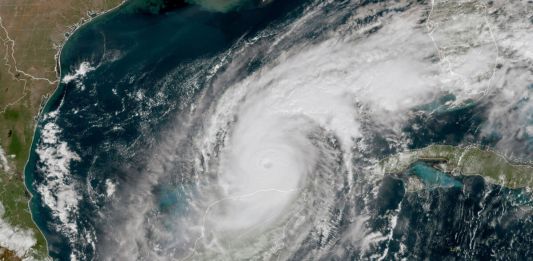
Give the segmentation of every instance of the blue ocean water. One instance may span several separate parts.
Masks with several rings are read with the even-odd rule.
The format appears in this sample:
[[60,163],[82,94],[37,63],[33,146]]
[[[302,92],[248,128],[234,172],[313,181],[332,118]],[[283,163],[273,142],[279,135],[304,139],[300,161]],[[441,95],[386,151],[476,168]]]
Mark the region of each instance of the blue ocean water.
[[[435,186],[418,191],[409,192],[405,190],[405,182],[392,176],[388,176],[383,181],[378,198],[382,203],[376,205],[376,215],[371,222],[373,227],[378,231],[389,225],[388,220],[383,216],[394,215],[397,219],[388,250],[394,253],[402,253],[404,249],[410,249],[411,253],[398,255],[418,259],[441,260],[488,260],[495,259],[524,260],[528,259],[531,243],[530,237],[532,221],[530,216],[517,220],[524,213],[524,209],[531,206],[531,194],[522,190],[509,189],[489,184],[481,176],[468,176],[458,177],[457,182],[461,182],[463,186]],[[509,252],[509,242],[520,246]],[[475,232],[469,229],[476,226]]]
[[[269,24],[301,9],[303,1],[278,1],[263,8],[250,8],[224,13],[209,11],[194,5],[182,5],[159,9],[140,1],[129,1],[113,11],[98,17],[76,31],[67,41],[61,52],[60,60],[61,78],[76,72],[82,63],[87,63],[93,69],[84,76],[69,82],[62,82],[44,107],[34,138],[31,155],[26,168],[26,184],[32,194],[31,207],[34,219],[47,238],[51,257],[63,260],[69,259],[74,247],[86,254],[87,259],[95,259],[93,246],[83,242],[76,246],[70,245],[68,236],[56,226],[58,220],[43,203],[42,194],[36,189],[45,179],[36,149],[42,138],[42,128],[50,121],[60,127],[63,141],[84,160],[71,162],[70,170],[75,176],[75,181],[83,186],[76,188],[82,193],[76,222],[80,228],[97,226],[94,219],[103,203],[100,197],[82,192],[89,190],[105,196],[106,179],[126,183],[135,178],[135,168],[139,163],[138,154],[148,148],[157,137],[152,135],[164,127],[176,112],[186,107],[202,87],[203,77],[209,74],[208,70],[216,61],[203,63],[198,61],[207,61],[227,50],[232,44],[260,30]],[[161,207],[175,206],[176,194],[167,191],[162,194]],[[59,117],[52,119],[46,116],[56,111]],[[188,84],[191,78],[199,80],[193,84]]]
[[414,175],[421,179],[424,184],[429,187],[455,187],[462,188],[462,183],[456,180],[452,177],[445,173],[428,165],[427,163],[421,162],[417,162],[412,165],[408,171],[409,175]]
[[[69,163],[69,170],[80,207],[68,218],[75,224],[80,234],[88,233],[105,242],[100,236],[105,234],[105,223],[128,218],[119,213],[115,220],[109,220],[106,211],[109,182],[120,184],[133,184],[147,164],[143,156],[163,137],[169,124],[176,124],[174,115],[189,108],[199,93],[209,85],[210,69],[222,59],[233,59],[224,55],[236,42],[249,40],[268,25],[287,22],[304,11],[308,1],[274,1],[268,5],[260,7],[247,6],[240,9],[224,13],[208,11],[196,5],[159,6],[152,1],[130,1],[114,11],[98,17],[78,30],[69,38],[60,55],[61,76],[74,75],[83,63],[88,66],[85,75],[79,75],[70,81],[63,81],[43,109],[26,169],[26,184],[32,194],[31,209],[34,219],[47,238],[52,259],[69,260],[73,252],[81,253],[84,260],[106,259],[98,252],[101,242],[88,242],[61,226],[58,215],[45,205],[42,189],[46,179],[42,170],[45,166],[36,150],[43,144],[44,127],[51,122],[58,128],[57,138],[80,158]],[[472,237],[479,243],[472,259],[490,258],[492,248],[499,249],[504,256],[522,256],[529,252],[525,246],[531,245],[532,221],[511,219],[527,201],[527,196],[518,204],[509,195],[515,193],[503,188],[485,183],[480,177],[453,178],[423,163],[416,163],[410,170],[433,190],[406,192],[402,181],[387,176],[380,186],[380,194],[373,204],[376,210],[371,222],[376,231],[391,225],[385,216],[397,210],[398,220],[389,249],[391,255],[401,251],[400,241],[410,249],[407,258],[460,259],[457,249],[469,247]],[[480,138],[478,128],[486,119],[484,104],[469,103],[462,107],[449,110],[442,104],[456,98],[446,95],[419,109],[428,113],[415,115],[404,129],[410,148],[421,148],[433,143],[458,144],[473,142],[485,142],[490,145],[492,141]],[[194,190],[185,180],[179,187],[170,182],[155,187],[150,193],[156,194],[158,211],[179,215],[188,211],[184,199],[184,190]],[[385,139],[376,135],[375,156],[382,157],[394,153]],[[245,71],[249,73],[261,67],[268,60],[263,54],[256,54],[250,57]],[[314,41],[322,37],[319,30],[305,35],[308,41]],[[517,241],[518,250],[504,249],[510,237]],[[468,225],[480,224],[479,234],[467,236],[470,231]],[[333,14],[344,5],[340,2],[328,11]],[[142,191],[118,191],[114,193],[145,193]],[[380,245],[374,250],[381,253],[386,246]],[[361,1],[362,5],[381,1]],[[505,223],[498,220],[502,216],[508,219]],[[245,75],[237,75],[236,81]],[[303,253],[310,249],[298,249]]]

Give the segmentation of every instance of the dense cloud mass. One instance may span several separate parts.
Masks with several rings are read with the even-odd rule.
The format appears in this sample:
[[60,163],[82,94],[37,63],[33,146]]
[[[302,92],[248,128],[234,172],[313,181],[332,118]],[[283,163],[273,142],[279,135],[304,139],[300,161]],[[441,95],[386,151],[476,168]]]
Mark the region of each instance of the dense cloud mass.
[[[120,138],[104,139],[99,148],[118,155],[106,159],[113,167],[101,167],[98,162],[106,156],[91,157],[61,129],[62,107],[47,115],[37,151],[40,158],[38,172],[49,178],[35,184],[54,221],[50,227],[68,239],[74,257],[85,259],[87,254],[102,259],[135,260],[265,260],[378,259],[435,257],[437,252],[445,256],[487,257],[491,247],[505,248],[502,240],[490,241],[487,235],[474,231],[487,229],[489,221],[504,217],[515,228],[527,227],[523,232],[531,231],[530,208],[516,210],[511,208],[494,216],[477,215],[478,220],[461,232],[453,251],[438,244],[427,249],[421,246],[427,237],[413,234],[425,232],[408,226],[415,218],[417,204],[436,220],[435,229],[442,225],[434,211],[449,213],[459,220],[475,217],[475,212],[456,213],[452,202],[445,202],[446,197],[475,194],[474,189],[448,192],[401,193],[399,202],[384,193],[399,184],[387,177],[374,174],[369,169],[386,155],[435,143],[486,145],[519,161],[526,161],[533,156],[533,104],[530,100],[533,80],[533,62],[531,24],[531,3],[522,1],[310,1],[262,28],[239,38],[223,50],[188,61],[170,70],[147,89],[137,88],[145,75],[128,74],[121,80],[134,87],[126,97],[137,104],[123,123],[107,127],[112,130],[106,133],[121,132],[131,119],[145,119],[148,123],[139,125],[140,135],[132,142],[123,142]],[[83,79],[121,60],[119,56],[94,63],[86,60],[62,80],[80,92],[98,92]],[[495,187],[484,190],[483,207],[506,203],[493,203]],[[94,215],[79,212],[81,203],[95,207]],[[79,106],[79,114],[91,121],[92,109]],[[70,164],[87,164],[81,179]],[[177,101],[167,94],[177,90],[184,96]],[[159,118],[166,119],[155,132],[152,124]]]

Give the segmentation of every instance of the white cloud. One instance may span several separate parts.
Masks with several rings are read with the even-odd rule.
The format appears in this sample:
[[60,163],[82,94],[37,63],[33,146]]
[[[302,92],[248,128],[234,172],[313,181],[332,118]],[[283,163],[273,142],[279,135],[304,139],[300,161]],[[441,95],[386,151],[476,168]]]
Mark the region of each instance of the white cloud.
[[0,166],[3,170],[4,172],[9,173],[11,169],[9,165],[8,159],[7,158],[5,152],[1,146],[0,147]]
[[38,185],[37,189],[41,195],[43,201],[52,212],[53,216],[59,219],[59,229],[68,236],[77,236],[78,231],[75,218],[77,215],[79,201],[81,197],[77,191],[76,182],[70,174],[70,165],[72,161],[80,161],[79,157],[75,152],[71,151],[66,142],[60,140],[61,129],[52,120],[43,126],[41,130],[41,140],[36,150],[42,164],[39,168],[39,173],[44,176],[44,181]]
[[[308,29],[327,28],[336,18],[326,16],[318,9],[306,11],[307,15],[282,28],[280,32],[260,34],[254,41],[235,46],[229,64],[214,66],[218,72],[211,86],[203,93],[187,115],[180,115],[176,127],[151,155],[151,162],[132,190],[125,198],[130,204],[121,204],[118,210],[129,218],[108,228],[116,239],[118,245],[106,246],[106,254],[116,255],[117,259],[164,259],[165,255],[194,253],[205,260],[218,254],[245,258],[257,253],[268,260],[273,255],[300,246],[311,232],[327,245],[329,237],[336,235],[340,217],[332,215],[340,195],[368,201],[372,195],[360,193],[351,175],[356,175],[352,161],[356,149],[366,150],[364,124],[369,121],[394,134],[399,141],[402,137],[402,128],[409,120],[409,112],[417,106],[430,102],[443,93],[449,93],[457,97],[453,105],[459,106],[470,100],[483,101],[495,93],[501,93],[489,109],[489,122],[499,122],[510,103],[525,95],[523,90],[532,75],[517,70],[506,77],[497,67],[499,63],[515,64],[530,59],[527,52],[516,51],[513,57],[505,56],[507,48],[522,48],[529,40],[526,33],[514,32],[519,41],[507,41],[501,22],[493,18],[487,6],[435,1],[435,6],[419,5],[398,13],[392,12],[362,27],[357,25],[359,19],[385,6],[376,4],[347,16],[338,29],[319,32],[328,38],[311,42],[302,37],[313,34]],[[186,191],[187,215],[172,218],[147,216],[158,206],[150,192],[154,185],[173,178],[192,187],[179,188]],[[350,227],[350,236],[342,235],[339,239],[366,248],[376,242],[388,239],[393,234],[369,233],[364,225],[369,214],[351,211],[348,218],[354,222]],[[240,68],[255,55],[265,54],[268,64],[236,81]],[[510,118],[507,125],[492,124],[506,135],[505,126],[515,126]],[[372,184],[377,177],[359,175],[367,184]],[[517,114],[524,116],[529,111],[520,109]],[[317,251],[315,258],[327,252],[326,245],[324,252]],[[367,33],[373,27],[377,32]],[[526,126],[524,133],[532,132]],[[521,26],[512,28],[525,31]]]
[[36,240],[34,236],[33,231],[29,230],[22,229],[18,227],[13,226],[3,219],[4,213],[5,215],[5,210],[3,206],[0,201],[0,246],[1,246],[15,252],[18,257],[23,257],[28,258],[32,247],[36,244]]

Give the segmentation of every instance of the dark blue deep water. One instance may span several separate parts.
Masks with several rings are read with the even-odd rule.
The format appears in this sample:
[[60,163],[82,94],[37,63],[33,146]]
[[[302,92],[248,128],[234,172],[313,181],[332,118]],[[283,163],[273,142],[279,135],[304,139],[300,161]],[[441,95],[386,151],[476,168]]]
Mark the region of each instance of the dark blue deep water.
[[[71,172],[76,174],[75,180],[89,181],[79,191],[93,190],[98,193],[105,194],[105,180],[109,178],[127,183],[129,179],[134,179],[128,166],[135,170],[137,157],[156,138],[152,134],[158,132],[177,111],[186,107],[202,86],[183,86],[179,83],[195,77],[203,77],[211,64],[197,64],[194,60],[203,59],[207,60],[223,52],[237,41],[255,33],[274,21],[290,16],[291,12],[301,12],[302,1],[277,1],[267,7],[259,8],[249,7],[226,13],[210,12],[196,6],[186,4],[171,8],[153,9],[149,1],[130,1],[113,11],[98,17],[75,32],[69,39],[61,51],[60,61],[61,77],[74,72],[85,62],[96,68],[81,79],[67,83],[61,82],[40,115],[56,111],[62,116],[52,120],[61,128],[65,142],[84,160],[72,163]],[[58,221],[43,204],[41,196],[34,187],[43,180],[35,150],[40,141],[41,129],[50,120],[44,117],[37,128],[29,162],[26,168],[26,185],[34,196],[31,202],[33,217],[47,239],[51,257],[63,260],[69,259],[73,246],[68,243],[69,239],[53,225]],[[84,193],[79,210],[79,219],[75,221],[82,227],[95,225],[93,218],[99,211],[100,203],[98,199]],[[94,258],[92,248],[82,242],[78,247],[90,259]],[[170,204],[176,199],[163,196],[162,206]]]
[[[107,179],[122,184],[133,183],[144,163],[143,155],[165,133],[161,131],[169,124],[174,124],[175,114],[189,107],[198,93],[210,82],[205,78],[214,62],[238,41],[245,41],[269,25],[288,21],[302,13],[307,1],[275,1],[265,6],[249,6],[225,13],[209,12],[197,6],[184,4],[161,9],[145,7],[137,1],[127,3],[113,11],[98,17],[75,32],[63,47],[60,58],[61,78],[74,73],[84,62],[94,69],[71,81],[61,83],[42,111],[26,171],[26,184],[32,194],[31,209],[35,221],[46,237],[52,259],[69,260],[73,252],[83,253],[84,260],[105,260],[92,243],[79,238],[75,238],[59,226],[57,217],[44,205],[42,193],[38,189],[44,180],[43,165],[36,151],[42,141],[43,127],[51,121],[60,128],[60,138],[81,160],[71,161],[70,170],[79,195],[79,209],[73,217],[80,234],[89,231],[99,237],[106,221],[101,208],[106,205]],[[450,260],[487,260],[497,255],[497,259],[524,260],[532,256],[533,238],[533,217],[514,218],[528,201],[518,204],[514,195],[521,193],[485,183],[481,177],[454,178],[420,163],[412,167],[412,173],[423,180],[431,189],[414,192],[406,192],[403,180],[388,176],[380,183],[379,194],[373,203],[375,211],[370,224],[378,231],[391,225],[382,216],[396,210],[399,214],[391,240],[375,249],[378,253],[387,248],[391,255],[406,247],[408,251],[400,255],[409,259]],[[485,119],[483,105],[470,104],[450,112],[438,106],[439,101],[446,101],[454,98],[447,96],[419,110],[439,110],[435,114],[416,114],[404,129],[405,135],[411,138],[407,148],[419,148],[434,143],[452,144],[481,143],[490,146],[493,141],[479,137],[477,130]],[[154,193],[159,195],[161,211],[182,211],[181,192],[172,186],[160,185]],[[377,133],[375,139],[377,148],[371,156],[382,157],[395,152]],[[252,56],[245,70],[252,72],[261,66],[264,61]],[[470,256],[461,256],[461,249],[475,249]],[[320,33],[308,35],[310,41],[320,38]],[[416,122],[421,128],[411,128]],[[364,1],[360,4],[368,4],[374,1]],[[359,259],[354,253],[352,259]],[[509,240],[514,242],[509,248]]]

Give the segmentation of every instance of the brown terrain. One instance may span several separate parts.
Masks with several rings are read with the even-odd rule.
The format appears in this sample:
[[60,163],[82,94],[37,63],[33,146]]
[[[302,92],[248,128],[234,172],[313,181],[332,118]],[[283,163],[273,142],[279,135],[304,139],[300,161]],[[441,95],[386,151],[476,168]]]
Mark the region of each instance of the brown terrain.
[[[28,156],[37,116],[41,107],[58,84],[58,74],[56,67],[59,50],[66,39],[66,34],[72,31],[96,14],[113,8],[119,5],[123,0],[0,0],[0,136],[0,146],[8,157],[10,173],[6,173],[0,162],[0,201],[5,209],[5,217],[0,217],[15,227],[32,230],[38,242],[34,247],[32,257],[42,257],[47,254],[44,239],[33,223],[27,205],[29,197],[23,185],[23,168]],[[17,260],[14,252],[0,246],[0,260]]]

